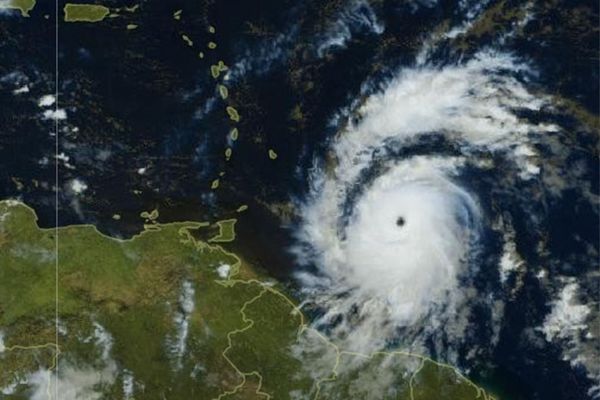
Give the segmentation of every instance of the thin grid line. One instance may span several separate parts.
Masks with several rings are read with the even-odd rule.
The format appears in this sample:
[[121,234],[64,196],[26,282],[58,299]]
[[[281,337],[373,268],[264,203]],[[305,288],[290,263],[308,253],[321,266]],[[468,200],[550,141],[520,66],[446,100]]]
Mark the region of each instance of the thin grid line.
[[60,354],[59,349],[59,244],[58,239],[59,231],[58,227],[59,221],[59,165],[58,161],[59,141],[59,121],[57,117],[59,106],[59,77],[58,79],[59,70],[59,0],[55,0],[55,5],[55,119],[55,209],[55,299],[55,349],[56,353],[55,360],[54,389],[54,399],[58,400],[58,388],[59,358]]

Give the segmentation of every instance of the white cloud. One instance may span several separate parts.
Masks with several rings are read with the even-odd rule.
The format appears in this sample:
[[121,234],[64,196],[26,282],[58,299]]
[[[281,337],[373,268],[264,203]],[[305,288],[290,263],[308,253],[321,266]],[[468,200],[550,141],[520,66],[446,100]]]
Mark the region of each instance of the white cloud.
[[500,261],[499,269],[500,273],[500,281],[505,284],[509,276],[520,269],[525,265],[524,261],[517,251],[516,247],[514,230],[511,225],[500,224],[499,228],[503,233],[504,238],[503,251]]
[[182,358],[185,354],[189,332],[190,316],[194,310],[195,306],[195,289],[190,281],[184,281],[179,299],[179,311],[174,314],[174,321],[176,328],[175,336],[168,338],[167,343],[176,360],[177,367],[181,369],[182,363]]
[[134,377],[131,371],[127,370],[126,369],[123,373],[122,382],[123,380],[122,384],[123,396],[125,400],[133,399],[134,397]]
[[577,294],[579,287],[577,283],[571,282],[564,286],[558,298],[552,304],[552,310],[545,320],[542,329],[547,341],[561,340],[574,341],[581,331],[587,330],[586,320],[591,311],[589,307],[578,302],[577,298]]
[[93,324],[94,328],[93,335],[95,343],[101,350],[101,354],[102,360],[108,362],[110,359],[110,354],[114,341],[112,335],[101,325],[97,322],[94,321]]
[[218,274],[220,278],[225,279],[229,277],[231,266],[227,264],[221,264],[217,269],[217,274]]
[[[469,310],[463,305],[478,293],[468,285],[476,267],[469,261],[478,251],[478,202],[470,192],[456,183],[466,159],[471,163],[473,151],[497,152],[512,160],[522,174],[520,179],[530,179],[533,172],[529,163],[535,156],[526,145],[538,135],[557,130],[556,126],[530,122],[517,116],[516,110],[539,111],[548,101],[545,97],[530,93],[515,75],[529,71],[509,55],[487,51],[479,54],[468,62],[442,67],[420,65],[400,70],[395,78],[367,98],[356,112],[358,119],[349,123],[331,145],[332,162],[325,168],[317,161],[312,176],[311,197],[301,206],[303,222],[297,236],[304,247],[296,252],[302,261],[316,265],[320,275],[302,274],[307,297],[327,310],[319,323],[339,322],[333,334],[344,339],[351,348],[362,351],[383,346],[399,327],[421,327],[420,321],[428,317],[426,330],[441,330],[460,340],[464,336]],[[459,145],[467,156],[415,156],[399,160],[389,155],[392,149],[402,149],[425,135],[441,135],[448,141]],[[396,226],[396,219],[401,216],[405,219],[403,227]],[[340,323],[339,316],[354,315]]]
[[87,184],[79,178],[76,178],[71,181],[70,185],[70,189],[76,194],[81,194],[87,190],[88,188]]
[[348,7],[341,12],[327,28],[325,32],[318,41],[317,48],[317,52],[320,58],[332,48],[343,48],[356,32],[361,30],[371,32],[378,35],[384,33],[384,26],[378,19],[374,11],[366,1],[362,0],[357,0],[350,3]]
[[43,117],[44,119],[65,120],[67,117],[66,110],[62,109],[58,109],[56,110],[45,110],[43,113]]
[[597,308],[597,303],[584,304],[579,285],[574,278],[569,278],[560,291],[557,298],[551,302],[551,311],[546,317],[543,324],[539,329],[544,335],[545,339],[549,342],[560,346],[563,360],[568,361],[571,365],[585,368],[588,376],[595,384],[589,391],[591,398],[600,398],[600,365],[598,361],[598,338],[591,331],[591,326],[597,326],[593,320],[598,316],[593,314],[592,310]]
[[13,90],[13,94],[17,95],[20,94],[28,93],[30,90],[28,86],[26,85],[19,87],[18,88]]
[[34,389],[29,400],[47,400],[53,397],[53,393],[58,389],[61,400],[94,400],[102,398],[102,394],[97,391],[98,386],[103,383],[112,384],[115,379],[115,374],[116,366],[113,364],[101,370],[97,370],[90,368],[83,368],[81,369],[66,365],[60,366],[58,380],[54,371],[41,369],[27,376],[27,383]]
[[38,106],[41,107],[49,107],[53,105],[55,103],[56,99],[54,95],[43,95],[38,101]]

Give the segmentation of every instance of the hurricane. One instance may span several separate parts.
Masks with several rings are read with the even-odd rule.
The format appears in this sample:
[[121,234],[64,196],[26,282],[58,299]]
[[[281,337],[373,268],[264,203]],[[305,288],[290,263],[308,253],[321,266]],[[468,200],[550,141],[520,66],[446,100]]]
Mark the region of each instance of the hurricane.
[[[306,309],[315,314],[314,325],[352,351],[367,352],[398,347],[436,356],[467,368],[474,359],[486,359],[500,341],[505,309],[511,306],[511,296],[530,276],[540,284],[548,272],[541,259],[551,254],[543,227],[549,201],[578,180],[569,181],[555,159],[542,151],[549,148],[554,155],[569,153],[561,138],[566,134],[551,96],[536,86],[536,68],[512,53],[487,48],[457,61],[440,63],[427,56],[417,58],[411,66],[403,67],[383,82],[362,84],[365,95],[339,114],[337,134],[329,141],[326,157],[315,158],[310,178],[310,191],[300,203],[301,215],[294,251],[304,268],[296,275],[301,283]],[[524,242],[533,243],[533,254],[525,255]],[[564,277],[554,276],[555,284],[561,287]]]
[[124,0],[69,2],[0,0],[0,30],[3,34],[0,77],[0,399],[123,399],[432,400],[600,400],[600,134],[599,1],[583,0],[322,0],[198,1]]

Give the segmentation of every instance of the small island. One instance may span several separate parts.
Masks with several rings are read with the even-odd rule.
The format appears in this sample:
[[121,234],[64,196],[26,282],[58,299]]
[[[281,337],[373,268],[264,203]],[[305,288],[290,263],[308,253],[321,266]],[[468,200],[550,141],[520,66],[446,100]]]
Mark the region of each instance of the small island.
[[65,5],[64,10],[65,15],[63,19],[67,22],[98,22],[103,20],[110,12],[109,8],[100,5],[86,4],[79,4],[69,3]]

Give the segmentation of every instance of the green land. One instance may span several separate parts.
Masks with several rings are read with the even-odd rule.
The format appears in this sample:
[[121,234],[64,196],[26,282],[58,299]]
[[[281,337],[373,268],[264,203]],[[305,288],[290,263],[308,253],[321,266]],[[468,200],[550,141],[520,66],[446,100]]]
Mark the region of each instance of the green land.
[[207,241],[211,242],[211,243],[215,242],[219,243],[220,242],[230,242],[234,240],[236,236],[235,229],[235,225],[238,219],[228,219],[226,220],[217,221],[216,224],[219,229],[219,233],[214,237],[213,237]]
[[29,16],[29,12],[35,7],[36,0],[0,0],[0,9],[4,8],[5,9],[15,9],[20,11],[22,16],[27,17]]
[[100,5],[86,4],[79,4],[69,3],[65,5],[64,10],[65,15],[63,19],[67,22],[98,22],[103,20],[110,12],[109,8]]
[[[487,394],[452,368],[417,355],[399,352],[364,355],[344,351],[308,326],[306,318],[277,284],[222,247],[197,240],[196,230],[208,229],[207,223],[187,222],[154,225],[128,241],[103,236],[92,226],[84,225],[63,227],[56,230],[39,228],[33,211],[21,203],[3,200],[0,204],[0,391],[2,399],[26,399],[37,393],[52,393],[52,386],[39,378],[58,370],[59,390],[71,390],[86,399],[372,399],[451,400],[490,399]],[[222,235],[234,239],[233,223],[220,225]],[[59,258],[56,262],[56,234],[59,238]]]

